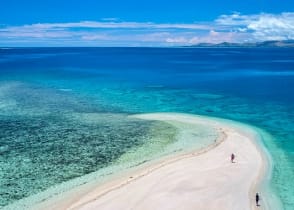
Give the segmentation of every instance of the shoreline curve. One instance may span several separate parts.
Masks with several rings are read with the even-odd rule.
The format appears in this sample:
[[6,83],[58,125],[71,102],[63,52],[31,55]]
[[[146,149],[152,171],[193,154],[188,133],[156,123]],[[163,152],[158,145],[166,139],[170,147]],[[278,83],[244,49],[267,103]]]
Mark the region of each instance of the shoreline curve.
[[[270,160],[265,153],[265,148],[261,148],[257,139],[255,131],[249,127],[246,128],[232,121],[233,125],[227,120],[187,114],[175,113],[152,113],[150,114],[142,114],[130,116],[146,120],[157,120],[166,122],[175,121],[180,121],[186,123],[200,122],[213,127],[219,131],[220,135],[214,143],[203,149],[182,154],[178,154],[152,163],[137,170],[133,170],[121,177],[110,181],[98,186],[83,186],[79,186],[74,189],[66,196],[54,197],[34,205],[31,209],[71,209],[84,209],[88,210],[97,209],[148,209],[160,206],[160,209],[178,209],[181,202],[181,209],[215,209],[217,205],[217,209],[255,209],[254,196],[255,192],[261,190],[261,186],[264,181],[264,177],[269,173]],[[228,160],[228,150],[230,147],[232,152],[237,151],[243,152],[236,154],[237,164],[231,164]],[[148,193],[140,193],[141,188],[149,184],[158,186],[161,190],[159,192],[150,188]],[[178,174],[173,176],[173,181],[166,185],[156,182],[171,174]],[[270,209],[267,198],[262,197],[262,206],[257,209]],[[199,179],[206,178],[203,182],[210,182],[215,184],[202,185],[202,182],[195,181],[195,176]],[[170,196],[171,192],[178,196],[173,197],[170,199],[161,195],[165,193]],[[185,202],[180,198],[179,193],[187,193]],[[134,198],[135,202],[124,202],[129,197]],[[241,184],[241,188],[234,187],[237,191],[232,188],[233,183],[236,185]],[[204,190],[207,189],[213,189],[215,187],[214,191],[218,192],[216,196],[212,191]],[[194,185],[194,191],[185,185]],[[192,173],[187,177],[183,176],[183,173]],[[211,175],[225,174],[216,178]],[[196,203],[194,199],[200,196],[201,198]],[[209,205],[203,206],[205,201],[209,201]],[[74,196],[74,192],[79,192],[78,196]],[[161,208],[164,203],[168,208]],[[222,181],[214,183],[216,179]],[[132,205],[125,207],[125,203]],[[173,208],[167,203],[172,203]],[[203,174],[197,177],[197,173]],[[241,170],[243,173],[236,173]],[[229,179],[231,183],[226,183]],[[225,183],[225,188],[221,186]],[[237,167],[237,170],[231,167]],[[238,178],[234,182],[234,178]],[[172,183],[176,183],[175,187]]]

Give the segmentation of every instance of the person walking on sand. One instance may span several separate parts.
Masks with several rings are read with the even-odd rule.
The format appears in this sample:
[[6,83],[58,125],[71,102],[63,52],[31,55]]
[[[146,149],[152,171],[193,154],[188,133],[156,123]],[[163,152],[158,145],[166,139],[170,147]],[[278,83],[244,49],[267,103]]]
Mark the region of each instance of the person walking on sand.
[[257,192],[255,198],[256,202],[256,206],[261,206],[259,205],[260,197],[258,193]]
[[231,157],[231,162],[234,163],[235,156],[232,152]]

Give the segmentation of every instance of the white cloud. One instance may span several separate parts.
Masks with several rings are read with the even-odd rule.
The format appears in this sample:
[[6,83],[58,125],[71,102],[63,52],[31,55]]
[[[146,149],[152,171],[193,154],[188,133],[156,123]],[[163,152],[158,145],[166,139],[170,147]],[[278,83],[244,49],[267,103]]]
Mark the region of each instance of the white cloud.
[[232,30],[236,28],[239,32],[243,32],[250,33],[254,39],[258,41],[273,40],[283,40],[294,39],[294,13],[269,14],[263,13],[255,15],[243,15],[236,13],[231,15],[223,15],[219,17],[216,21],[217,24],[232,27]]
[[142,22],[128,22],[120,21],[116,18],[105,18],[101,21],[86,21],[66,23],[41,23],[19,26],[0,26],[0,44],[5,46],[5,43],[23,43],[25,41],[33,43],[44,43],[44,45],[64,41],[64,45],[73,43],[83,45],[83,43],[102,45],[104,44],[109,45],[142,45],[186,45],[207,42],[211,43],[230,42],[240,42],[272,40],[281,40],[294,39],[294,13],[268,14],[263,13],[250,15],[243,15],[239,13],[235,13],[228,15],[221,15],[214,21],[207,22],[183,23],[164,23]]
[[189,44],[208,43],[212,43],[231,42],[239,42],[246,39],[245,38],[244,36],[245,35],[234,32],[217,32],[213,30],[212,30],[206,34],[199,36],[178,36],[170,37],[166,39],[166,42],[170,43]]
[[108,40],[112,39],[110,36],[102,34],[87,34],[82,36],[81,35],[81,39],[87,41],[102,40]]
[[118,22],[110,21],[106,22],[88,21],[80,21],[82,22],[64,23],[40,23],[28,25],[9,27],[0,29],[0,33],[2,31],[9,31],[14,32],[12,31],[33,30],[55,30],[68,29],[77,28],[92,29],[90,28],[97,29],[133,29],[131,28],[138,29],[191,29],[206,30],[211,29],[211,26],[207,24],[196,24],[198,23],[192,24],[160,24],[149,22]]
[[166,42],[169,43],[181,43],[182,44],[191,42],[190,41],[190,39],[183,37],[171,37],[173,38],[170,37],[168,38],[166,38]]
[[119,21],[119,18],[109,17],[105,18],[100,19],[103,21]]

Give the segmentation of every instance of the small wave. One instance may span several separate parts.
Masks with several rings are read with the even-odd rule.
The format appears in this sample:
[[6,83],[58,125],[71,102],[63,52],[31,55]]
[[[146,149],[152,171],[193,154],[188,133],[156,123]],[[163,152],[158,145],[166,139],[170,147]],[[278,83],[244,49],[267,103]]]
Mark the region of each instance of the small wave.
[[255,75],[268,76],[294,76],[294,72],[292,71],[256,71],[252,72],[248,72],[250,75],[250,73],[255,76]]
[[146,88],[163,88],[165,86],[163,85],[150,85],[146,86]]
[[68,89],[64,88],[63,90],[63,88],[58,90],[66,92],[68,92],[72,91],[72,89]]

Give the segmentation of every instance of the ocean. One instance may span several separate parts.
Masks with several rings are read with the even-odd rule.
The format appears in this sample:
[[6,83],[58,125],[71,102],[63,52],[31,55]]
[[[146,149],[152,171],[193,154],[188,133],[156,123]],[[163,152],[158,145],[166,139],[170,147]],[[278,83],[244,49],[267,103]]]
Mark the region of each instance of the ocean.
[[[0,208],[43,191],[51,187],[96,171],[104,171],[103,177],[120,169],[104,170],[116,164],[126,167],[131,167],[147,161],[167,151],[168,146],[174,143],[177,130],[168,124],[129,118],[131,114],[161,112],[177,112],[217,117],[237,121],[257,127],[270,134],[263,142],[274,162],[270,186],[281,201],[285,210],[291,210],[294,206],[294,54],[294,48],[4,48],[0,50]],[[206,135],[214,131],[199,127],[199,142]],[[212,137],[199,145],[204,146],[214,141]],[[178,149],[174,147],[171,152]]]

